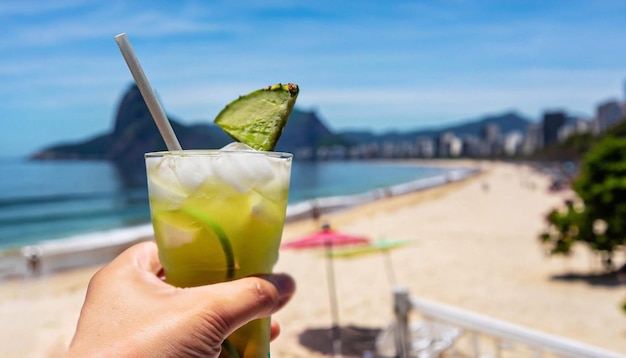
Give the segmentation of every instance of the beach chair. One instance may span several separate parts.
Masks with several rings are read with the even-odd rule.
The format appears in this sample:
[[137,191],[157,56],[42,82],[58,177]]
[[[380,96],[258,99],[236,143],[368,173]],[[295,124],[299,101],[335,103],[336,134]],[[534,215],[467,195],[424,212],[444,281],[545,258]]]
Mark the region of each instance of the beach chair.
[[[445,351],[451,348],[459,337],[462,335],[462,329],[434,321],[420,320],[409,325],[409,348],[408,357],[425,358],[434,358],[438,357]],[[376,339],[376,347],[377,357],[382,358],[392,358],[399,357],[396,346],[397,324],[394,322],[381,332]]]

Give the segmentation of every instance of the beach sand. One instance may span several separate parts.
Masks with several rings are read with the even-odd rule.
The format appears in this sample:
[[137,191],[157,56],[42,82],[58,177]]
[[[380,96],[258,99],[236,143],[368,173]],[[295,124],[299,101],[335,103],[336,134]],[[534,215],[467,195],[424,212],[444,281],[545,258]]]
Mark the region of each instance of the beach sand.
[[[411,296],[432,300],[528,327],[618,352],[626,352],[626,316],[618,308],[626,298],[626,289],[613,278],[602,278],[597,258],[583,248],[570,258],[546,257],[536,237],[544,225],[543,217],[548,210],[562,202],[567,193],[547,193],[549,178],[522,165],[484,162],[480,164],[485,171],[481,175],[441,187],[385,199],[322,217],[338,230],[378,239],[385,238],[410,240],[410,244],[390,251],[397,284],[407,288]],[[98,267],[90,267],[47,276],[4,282],[0,291],[0,356],[13,357],[59,356],[72,336],[89,279]],[[272,357],[326,357],[305,340],[313,333],[328,330],[332,325],[326,280],[325,259],[319,250],[298,251],[282,250],[275,271],[288,272],[296,279],[298,290],[291,303],[274,316],[282,325],[282,334],[272,345]],[[393,318],[392,293],[393,285],[388,277],[383,254],[372,254],[353,258],[336,258],[334,263],[340,325],[372,329],[384,328]],[[283,241],[287,242],[316,230],[319,224],[310,219],[286,224]],[[449,162],[445,164],[477,166],[477,162]]]

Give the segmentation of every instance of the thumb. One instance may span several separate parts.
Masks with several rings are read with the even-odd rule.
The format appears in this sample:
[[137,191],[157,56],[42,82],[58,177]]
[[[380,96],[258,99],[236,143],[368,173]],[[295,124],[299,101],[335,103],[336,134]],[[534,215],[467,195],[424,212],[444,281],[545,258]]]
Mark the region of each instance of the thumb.
[[232,281],[207,286],[193,287],[194,295],[201,295],[197,302],[207,302],[201,309],[207,319],[226,336],[249,321],[259,318],[267,317],[276,312],[286,304],[295,292],[295,282],[288,274],[268,274],[248,277]]

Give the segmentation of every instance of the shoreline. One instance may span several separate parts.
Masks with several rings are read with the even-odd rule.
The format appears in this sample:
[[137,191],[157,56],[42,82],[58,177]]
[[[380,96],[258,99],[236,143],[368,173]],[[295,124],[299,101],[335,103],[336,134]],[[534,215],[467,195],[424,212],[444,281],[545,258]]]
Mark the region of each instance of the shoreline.
[[[309,218],[351,208],[379,200],[391,197],[429,189],[440,186],[463,180],[475,175],[480,174],[480,169],[476,168],[456,166],[435,165],[430,166],[449,168],[449,171],[444,174],[419,179],[382,188],[378,188],[364,192],[355,194],[323,197],[303,201],[288,205],[285,223],[287,223]],[[415,161],[411,161],[403,164],[415,164],[420,163]]]
[[[64,238],[43,241],[34,244],[0,250],[0,282],[35,275],[46,275],[65,270],[103,264],[111,260],[127,248],[141,241],[148,240],[154,235],[151,222],[142,224],[89,233],[74,235]],[[413,165],[448,168],[446,173],[355,194],[323,197],[303,201],[288,205],[285,224],[291,223],[322,215],[326,215],[390,197],[421,191],[463,180],[480,173],[480,169],[468,166],[451,165],[445,161],[435,162],[426,162],[413,160],[401,161],[391,161],[405,165]]]

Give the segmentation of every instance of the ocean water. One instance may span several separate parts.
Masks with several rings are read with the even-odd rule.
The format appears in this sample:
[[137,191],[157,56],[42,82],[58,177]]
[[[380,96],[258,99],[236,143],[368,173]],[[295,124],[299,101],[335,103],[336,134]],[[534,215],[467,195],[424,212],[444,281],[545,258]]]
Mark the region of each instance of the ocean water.
[[[73,235],[95,232],[149,222],[150,218],[146,186],[127,186],[123,177],[112,163],[97,161],[31,161],[24,159],[0,159],[0,249],[12,248],[47,240],[63,239]],[[296,160],[293,165],[290,193],[290,206],[311,199],[360,193],[426,178],[444,175],[448,169],[403,164],[376,162],[300,162]]]

